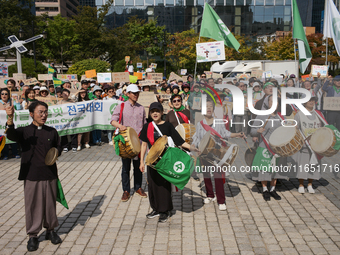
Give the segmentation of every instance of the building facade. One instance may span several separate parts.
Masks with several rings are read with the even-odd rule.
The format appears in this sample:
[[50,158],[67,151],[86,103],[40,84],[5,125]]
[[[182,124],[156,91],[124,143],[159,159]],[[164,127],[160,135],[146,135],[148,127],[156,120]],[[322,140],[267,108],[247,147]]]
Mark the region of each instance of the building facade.
[[53,17],[59,14],[64,17],[67,17],[71,18],[72,16],[77,14],[77,6],[79,5],[79,1],[77,0],[35,0],[35,7],[36,15],[39,16],[47,12],[49,16]]

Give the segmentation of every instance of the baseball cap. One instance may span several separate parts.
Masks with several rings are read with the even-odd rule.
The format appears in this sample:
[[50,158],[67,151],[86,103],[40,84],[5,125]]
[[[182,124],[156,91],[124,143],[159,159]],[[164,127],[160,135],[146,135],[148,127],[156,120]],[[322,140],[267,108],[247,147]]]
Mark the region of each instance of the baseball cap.
[[157,109],[161,111],[162,113],[163,111],[163,107],[161,103],[157,102],[154,102],[150,104],[149,111],[151,111],[153,109]]
[[296,78],[295,74],[291,74],[290,77],[291,78]]
[[340,80],[340,75],[338,75],[334,77],[334,80]]
[[189,89],[190,87],[191,86],[187,83],[183,83],[182,88],[188,87]]
[[95,83],[91,83],[90,86],[91,88],[96,86],[96,84]]
[[127,94],[129,92],[135,93],[136,92],[140,92],[140,91],[137,85],[135,84],[131,84],[129,85],[128,85],[126,90]]
[[262,87],[261,86],[259,82],[254,82],[253,85],[253,87],[258,86]]
[[33,90],[37,90],[36,89],[40,90],[40,87],[36,85],[36,86],[33,87]]
[[87,80],[83,80],[82,79],[81,84],[86,84],[90,82]]

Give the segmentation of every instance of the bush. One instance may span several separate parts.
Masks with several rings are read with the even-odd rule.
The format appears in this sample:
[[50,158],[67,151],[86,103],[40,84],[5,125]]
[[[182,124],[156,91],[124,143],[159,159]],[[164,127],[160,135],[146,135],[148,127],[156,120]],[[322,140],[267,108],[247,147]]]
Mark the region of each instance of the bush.
[[75,63],[69,68],[67,73],[70,74],[77,74],[79,78],[79,80],[81,76],[85,74],[85,71],[95,69],[97,73],[100,72],[111,72],[110,68],[110,64],[108,62],[97,59],[87,59]]
[[[37,78],[38,74],[47,74],[47,67],[44,66],[40,61],[36,61],[37,65],[36,68],[34,64],[34,59],[26,58],[22,58],[21,63],[22,61],[22,72],[26,74],[27,78],[33,78],[33,77]],[[17,68],[17,63],[8,67],[9,77],[13,77],[13,73],[18,73]]]
[[125,59],[123,59],[118,61],[114,64],[113,71],[114,72],[124,72],[126,68],[126,64]]

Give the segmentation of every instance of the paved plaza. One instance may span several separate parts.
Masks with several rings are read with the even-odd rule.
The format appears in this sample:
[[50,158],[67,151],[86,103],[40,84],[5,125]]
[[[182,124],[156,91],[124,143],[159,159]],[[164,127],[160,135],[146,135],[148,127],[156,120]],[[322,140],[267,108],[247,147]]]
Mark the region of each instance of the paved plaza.
[[[184,190],[173,194],[174,209],[172,218],[167,223],[158,223],[157,218],[147,220],[145,216],[150,210],[148,199],[135,195],[126,203],[119,201],[122,195],[121,178],[121,159],[115,155],[113,147],[106,144],[100,147],[94,146],[76,153],[69,152],[62,155],[57,162],[59,174],[70,209],[68,210],[58,204],[57,213],[60,225],[57,230],[64,242],[58,246],[44,240],[45,232],[41,231],[39,250],[30,254],[129,254],[262,254],[331,254],[340,255],[340,179],[334,174],[329,174],[319,181],[314,182],[315,194],[298,194],[298,180],[283,181],[277,189],[283,200],[265,202],[259,189],[246,173],[234,173],[229,176],[225,185],[227,211],[219,211],[216,202],[204,205],[201,198],[206,196],[202,176],[199,182],[191,178]],[[6,161],[0,161],[0,254],[25,254],[28,239],[25,230],[23,182],[17,180],[21,160],[11,159]],[[244,159],[245,142],[240,139],[232,139],[240,145],[240,151],[234,165],[238,166],[245,165]],[[331,158],[324,158],[322,163],[333,164],[340,163],[339,153]],[[142,186],[148,192],[145,177]]]

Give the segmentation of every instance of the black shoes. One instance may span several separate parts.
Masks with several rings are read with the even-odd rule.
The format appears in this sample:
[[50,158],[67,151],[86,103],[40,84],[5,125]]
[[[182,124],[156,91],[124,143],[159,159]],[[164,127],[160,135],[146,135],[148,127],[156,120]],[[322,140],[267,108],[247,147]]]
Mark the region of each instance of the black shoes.
[[59,237],[55,231],[50,231],[52,232],[46,232],[45,240],[51,240],[51,243],[56,245],[57,244],[58,244],[62,242],[61,238]]
[[153,210],[153,211],[146,215],[147,218],[150,219],[154,218],[161,215],[160,214],[160,213]]
[[271,192],[270,191],[270,195],[276,200],[281,200],[281,198],[277,193],[275,190]]
[[268,190],[263,192],[263,197],[265,201],[270,201],[270,194]]
[[39,242],[37,237],[31,237],[27,243],[27,250],[30,252],[36,251],[39,247]]
[[167,221],[170,216],[170,212],[165,212],[167,213],[160,213],[160,216],[158,222],[159,222],[163,223]]

